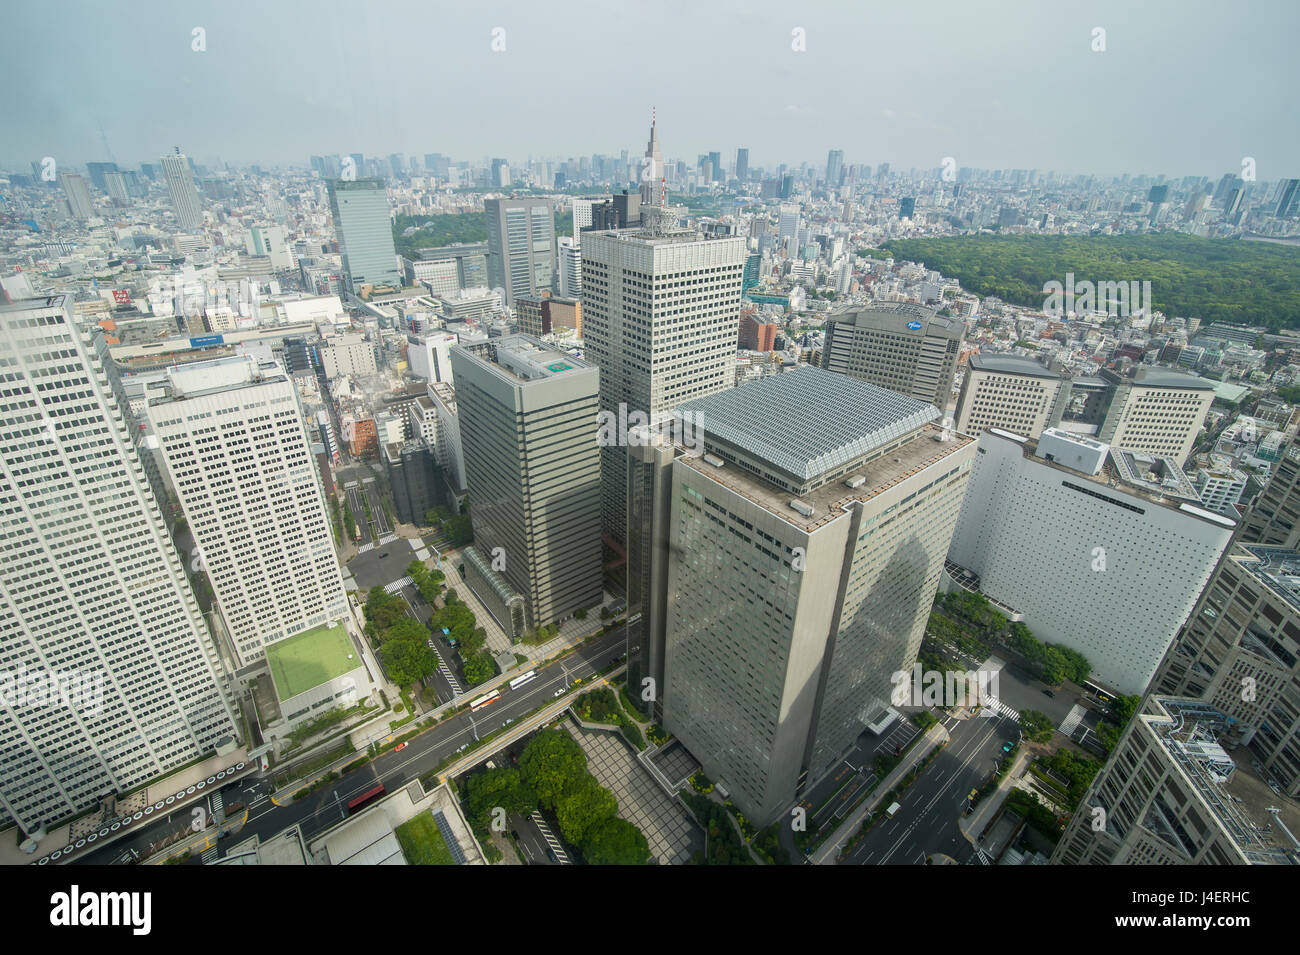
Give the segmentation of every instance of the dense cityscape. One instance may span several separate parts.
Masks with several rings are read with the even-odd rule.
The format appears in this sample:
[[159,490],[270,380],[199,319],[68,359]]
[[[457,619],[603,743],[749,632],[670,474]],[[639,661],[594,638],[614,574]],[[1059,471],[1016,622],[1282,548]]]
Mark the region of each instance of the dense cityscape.
[[[1300,865],[1300,177],[1262,156],[1168,174],[967,167],[946,154],[923,168],[842,142],[834,124],[792,145],[809,157],[793,163],[728,131],[702,150],[679,137],[683,111],[646,98],[599,119],[622,149],[580,155],[591,127],[569,126],[567,152],[548,155],[519,130],[514,148],[476,157],[450,149],[429,124],[389,138],[330,136],[352,151],[226,162],[208,140],[141,155],[105,118],[87,155],[0,156],[0,830],[0,863],[31,866],[680,865],[1245,866]],[[366,152],[398,140],[445,152]],[[795,54],[804,28],[777,27]]]

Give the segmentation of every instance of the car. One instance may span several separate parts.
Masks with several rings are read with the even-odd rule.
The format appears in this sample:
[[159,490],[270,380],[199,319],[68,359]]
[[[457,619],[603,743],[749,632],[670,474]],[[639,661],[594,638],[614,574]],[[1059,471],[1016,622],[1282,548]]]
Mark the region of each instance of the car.
[[505,720],[502,724],[503,728],[510,725],[514,722],[514,718],[510,718]]
[[582,678],[575,678],[573,682],[573,685],[578,685],[582,683],[583,682]]
[[460,753],[464,751],[470,746],[467,742],[456,749],[455,753]]
[[1003,744],[1002,750],[1004,753],[1008,753],[1014,748],[1012,742],[1007,742]]
[[978,789],[972,789],[968,797],[968,800],[974,800],[978,793]]
[[380,554],[378,558],[379,559],[385,559],[390,554],[387,552],[383,552],[385,553]]
[[565,694],[566,690],[563,688],[559,688],[561,689],[557,689],[553,695],[553,698],[557,698]]
[[408,744],[407,742],[401,742],[394,748],[394,752],[400,752],[406,748],[407,748]]
[[1055,694],[1052,690],[1044,688],[1042,691],[1042,693],[1050,698],[1054,698]]

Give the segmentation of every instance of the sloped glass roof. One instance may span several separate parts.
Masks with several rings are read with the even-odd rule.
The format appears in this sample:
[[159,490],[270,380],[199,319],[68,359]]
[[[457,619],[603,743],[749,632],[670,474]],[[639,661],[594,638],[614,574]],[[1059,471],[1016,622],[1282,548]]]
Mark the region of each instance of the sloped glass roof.
[[860,458],[885,443],[913,432],[939,416],[936,406],[845,375],[805,366],[681,404],[674,412],[703,429],[706,439],[714,436],[789,474],[808,480]]

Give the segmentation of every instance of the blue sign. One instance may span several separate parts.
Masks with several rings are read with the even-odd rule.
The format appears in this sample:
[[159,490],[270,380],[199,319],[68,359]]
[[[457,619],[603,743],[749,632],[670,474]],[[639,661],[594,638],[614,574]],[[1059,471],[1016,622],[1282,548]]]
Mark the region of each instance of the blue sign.
[[192,348],[202,348],[224,344],[224,340],[221,334],[196,337],[191,337],[189,341]]
[[907,329],[914,331],[918,331],[922,329],[922,323],[918,321],[912,321],[907,323]]

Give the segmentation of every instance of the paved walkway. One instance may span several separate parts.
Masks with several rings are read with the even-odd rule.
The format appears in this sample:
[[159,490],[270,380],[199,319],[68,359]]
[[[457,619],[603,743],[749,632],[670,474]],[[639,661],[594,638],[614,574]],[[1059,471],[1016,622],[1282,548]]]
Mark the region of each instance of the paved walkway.
[[959,821],[959,829],[964,837],[975,846],[980,835],[1004,802],[1008,792],[1022,772],[1027,761],[1031,758],[1031,754],[1022,747],[1017,753],[1016,758],[1008,772],[1004,776],[993,793],[981,800],[975,812]]

